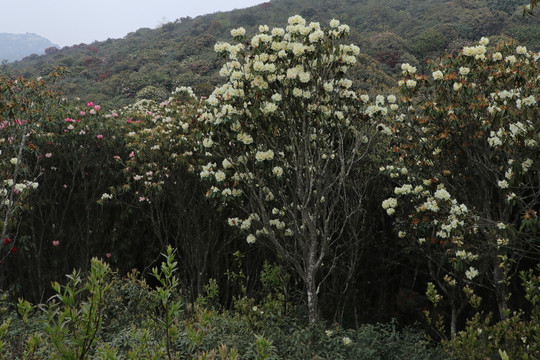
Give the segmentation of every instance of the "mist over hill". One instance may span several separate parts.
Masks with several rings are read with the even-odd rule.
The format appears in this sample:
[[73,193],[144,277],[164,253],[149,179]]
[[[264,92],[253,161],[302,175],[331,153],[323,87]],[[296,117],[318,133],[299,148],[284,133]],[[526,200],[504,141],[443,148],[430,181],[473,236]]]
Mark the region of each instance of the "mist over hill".
[[514,40],[534,51],[540,50],[540,17],[523,16],[523,0],[427,0],[423,1],[403,0],[274,0],[249,8],[210,14],[194,18],[186,17],[164,24],[155,29],[142,28],[128,34],[124,38],[71,46],[40,56],[34,55],[24,60],[0,68],[0,75],[31,77],[45,76],[59,66],[66,70],[65,76],[55,83],[67,96],[118,107],[132,103],[141,98],[165,99],[178,86],[192,86],[198,95],[208,95],[214,87],[223,80],[217,74],[223,62],[213,51],[213,45],[218,41],[231,41],[230,30],[241,26],[245,28],[248,36],[255,34],[259,25],[284,27],[289,17],[299,13],[308,21],[318,21],[325,27],[333,17],[350,26],[349,42],[360,46],[362,54],[352,73],[358,90],[380,91],[396,85],[395,75],[400,73],[400,63],[407,62],[422,69],[428,59],[436,58],[445,51],[455,52],[485,36],[491,37],[491,47],[502,41]]
[[27,56],[34,54],[40,55],[45,53],[45,50],[51,48],[57,48],[58,46],[45,38],[33,33],[20,34],[0,33],[0,61],[5,60],[11,62],[23,59]]

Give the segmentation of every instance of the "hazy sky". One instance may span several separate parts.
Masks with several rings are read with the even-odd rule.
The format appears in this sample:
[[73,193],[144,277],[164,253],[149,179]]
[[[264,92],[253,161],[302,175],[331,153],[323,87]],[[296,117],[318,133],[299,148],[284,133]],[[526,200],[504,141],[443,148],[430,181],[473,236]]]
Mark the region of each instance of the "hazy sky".
[[110,38],[122,38],[128,33],[143,27],[155,28],[161,23],[175,20],[181,17],[189,16],[193,17],[220,11],[226,11],[254,6],[269,0],[91,0],[87,1],[73,0],[0,0],[0,33],[34,33],[41,36],[62,47],[82,43],[90,43],[96,40],[101,41]]

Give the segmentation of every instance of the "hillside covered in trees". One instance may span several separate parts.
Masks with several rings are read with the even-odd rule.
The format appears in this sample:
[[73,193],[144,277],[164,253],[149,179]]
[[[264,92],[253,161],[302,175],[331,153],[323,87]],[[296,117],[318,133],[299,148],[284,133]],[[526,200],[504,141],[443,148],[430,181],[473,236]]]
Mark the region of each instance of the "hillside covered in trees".
[[395,82],[391,77],[400,71],[398,65],[405,62],[422,67],[427,59],[440,55],[444,51],[455,52],[463,46],[477,40],[482,36],[495,36],[494,40],[514,39],[532,49],[540,47],[539,17],[523,16],[522,0],[452,0],[431,0],[423,1],[401,0],[338,0],[334,1],[314,0],[273,0],[251,8],[190,18],[181,18],[155,29],[144,28],[128,34],[123,38],[66,47],[42,56],[34,55],[0,69],[0,74],[30,78],[44,77],[60,65],[67,71],[56,85],[68,96],[115,106],[123,106],[142,98],[166,99],[171,91],[180,86],[192,86],[198,95],[209,95],[213,86],[221,82],[217,73],[222,64],[213,51],[214,43],[228,39],[230,28],[242,26],[250,33],[254,33],[258,25],[264,23],[270,26],[281,24],[292,14],[300,14],[310,21],[322,21],[328,18],[340,19],[351,27],[351,41],[360,46],[362,55],[353,73],[359,89],[389,89]]

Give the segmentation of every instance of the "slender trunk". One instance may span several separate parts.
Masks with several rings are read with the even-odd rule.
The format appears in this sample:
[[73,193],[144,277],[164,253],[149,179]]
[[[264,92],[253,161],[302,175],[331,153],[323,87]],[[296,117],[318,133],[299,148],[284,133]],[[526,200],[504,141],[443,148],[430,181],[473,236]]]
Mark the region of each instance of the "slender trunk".
[[451,338],[455,337],[457,333],[457,322],[461,314],[466,307],[467,306],[467,302],[461,301],[459,301],[460,304],[458,308],[455,303],[459,300],[452,300],[451,305],[452,309],[451,316],[451,325],[450,332]]
[[457,331],[458,309],[456,308],[455,303],[456,302],[452,301],[451,310],[451,317],[450,332],[451,338],[454,338],[457,332]]
[[317,282],[317,273],[320,265],[317,260],[317,246],[316,235],[311,240],[310,246],[308,250],[307,259],[305,259],[305,264],[307,265],[305,271],[305,283],[307,294],[308,311],[309,319],[309,323],[314,324],[318,321],[319,315],[318,305]]
[[493,256],[493,276],[494,280],[495,292],[500,318],[502,320],[508,319],[508,314],[509,310],[507,305],[508,291],[506,284],[505,274],[504,270],[501,266],[502,263],[500,258],[495,253]]
[[305,280],[306,284],[308,309],[309,321],[310,324],[315,324],[318,320],[318,298],[316,282],[315,276],[316,270],[310,266],[307,270],[306,278]]

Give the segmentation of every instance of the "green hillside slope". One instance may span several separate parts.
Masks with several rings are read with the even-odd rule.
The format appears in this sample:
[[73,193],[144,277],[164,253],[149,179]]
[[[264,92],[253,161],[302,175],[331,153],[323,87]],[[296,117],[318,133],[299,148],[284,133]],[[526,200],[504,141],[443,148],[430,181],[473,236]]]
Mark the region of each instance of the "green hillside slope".
[[351,26],[350,41],[359,45],[365,56],[354,72],[365,88],[383,89],[395,83],[391,76],[399,71],[399,64],[405,61],[418,66],[446,50],[455,51],[461,47],[484,36],[497,37],[493,40],[513,38],[532,49],[540,48],[540,21],[538,17],[523,16],[523,0],[454,0],[450,1],[438,0],[415,1],[411,0],[273,0],[254,7],[190,18],[181,18],[155,29],[143,28],[128,34],[123,38],[66,47],[55,53],[41,56],[35,56],[1,67],[0,73],[12,76],[37,77],[46,75],[58,66],[64,66],[69,74],[56,84],[66,95],[117,107],[131,103],[140,97],[165,99],[173,89],[181,85],[193,86],[200,95],[208,94],[213,86],[222,81],[217,74],[222,64],[213,51],[215,41],[230,40],[230,29],[244,26],[248,34],[253,33],[258,25],[265,24],[271,26],[285,23],[289,15],[300,14],[309,21],[319,21],[324,25],[333,17]]

